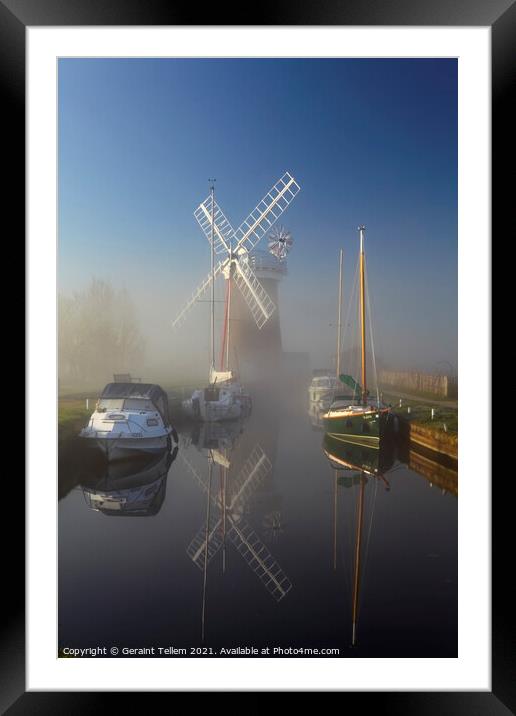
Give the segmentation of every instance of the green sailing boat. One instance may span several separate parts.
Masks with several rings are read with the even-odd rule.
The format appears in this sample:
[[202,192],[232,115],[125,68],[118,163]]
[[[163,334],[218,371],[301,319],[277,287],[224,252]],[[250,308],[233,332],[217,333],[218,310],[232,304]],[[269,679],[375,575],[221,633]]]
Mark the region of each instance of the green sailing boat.
[[366,364],[366,326],[365,279],[364,226],[358,227],[360,242],[359,265],[359,279],[360,283],[359,292],[361,360],[361,383],[357,382],[351,375],[339,374],[339,380],[347,389],[352,391],[352,397],[344,395],[336,395],[327,412],[323,414],[322,419],[325,431],[331,436],[345,436],[348,443],[367,446],[378,449],[382,433],[390,411],[389,407],[382,405],[378,393],[376,397],[370,396],[367,387]]

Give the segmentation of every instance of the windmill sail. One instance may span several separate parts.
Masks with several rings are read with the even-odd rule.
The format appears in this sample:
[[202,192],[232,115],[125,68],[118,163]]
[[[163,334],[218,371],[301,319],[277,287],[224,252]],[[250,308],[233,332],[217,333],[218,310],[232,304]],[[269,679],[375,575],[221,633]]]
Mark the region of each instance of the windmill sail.
[[[269,230],[286,209],[301,189],[293,177],[287,171],[274,185],[235,232],[211,193],[194,211],[194,215],[211,246],[213,240],[213,254],[225,254],[226,258],[215,268],[214,277],[218,275],[224,270],[235,266],[233,276],[247,303],[260,330],[275,310],[274,304],[249,266],[247,259],[249,253]],[[173,322],[173,327],[177,328],[185,322],[187,313],[209,287],[212,280],[211,273],[197,289]],[[284,258],[292,241],[283,237],[278,245]],[[225,271],[227,279],[229,273]]]
[[[231,239],[234,234],[233,228],[223,213],[216,201],[214,201],[213,214],[214,232],[214,250],[216,254],[230,251]],[[207,239],[211,243],[212,238],[211,227],[212,209],[211,202],[211,193],[198,207],[195,211],[194,215]]]
[[287,208],[299,191],[300,187],[292,176],[287,172],[275,184],[246,219],[242,223],[234,234],[236,241],[236,249],[243,249],[249,252],[268,231]]
[[275,305],[265,290],[246,260],[242,260],[235,262],[234,282],[241,292],[249,308],[258,328],[261,329],[275,310]]
[[173,322],[171,327],[176,328],[180,326],[185,322],[187,313],[207,290],[210,286],[212,280],[218,276],[223,270],[228,260],[224,260],[217,265],[212,274],[211,270],[206,278],[194,292],[192,296],[182,309]]

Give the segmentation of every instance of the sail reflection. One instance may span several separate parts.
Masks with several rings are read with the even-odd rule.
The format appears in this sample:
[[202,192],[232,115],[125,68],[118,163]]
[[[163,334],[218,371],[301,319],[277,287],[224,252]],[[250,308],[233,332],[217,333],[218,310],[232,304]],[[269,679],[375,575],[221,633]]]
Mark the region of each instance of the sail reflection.
[[183,449],[180,454],[190,476],[206,498],[205,520],[186,548],[188,556],[203,574],[201,633],[203,640],[206,606],[207,574],[208,567],[219,555],[222,574],[226,572],[226,550],[230,546],[236,551],[275,601],[280,602],[291,589],[292,584],[256,531],[247,521],[246,514],[250,501],[272,472],[272,462],[258,441],[247,454],[234,460],[232,452],[243,430],[230,423],[204,424],[198,440],[192,441],[207,460],[207,469],[197,469]]

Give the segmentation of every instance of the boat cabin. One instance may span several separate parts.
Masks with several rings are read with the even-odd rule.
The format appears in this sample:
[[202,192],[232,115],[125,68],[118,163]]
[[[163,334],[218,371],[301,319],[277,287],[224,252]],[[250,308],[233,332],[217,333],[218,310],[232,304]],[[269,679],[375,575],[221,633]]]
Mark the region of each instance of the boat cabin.
[[127,411],[144,413],[158,411],[165,425],[169,425],[168,397],[161,387],[155,384],[133,383],[124,383],[119,382],[106,384],[96,405],[96,411],[100,413],[110,411]]

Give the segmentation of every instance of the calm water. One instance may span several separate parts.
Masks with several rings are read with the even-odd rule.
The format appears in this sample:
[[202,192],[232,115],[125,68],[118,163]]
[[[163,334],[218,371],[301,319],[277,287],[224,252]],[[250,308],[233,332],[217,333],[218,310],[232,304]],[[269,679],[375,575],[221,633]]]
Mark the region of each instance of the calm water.
[[[406,656],[453,657],[457,652],[457,481],[454,473],[410,452],[398,458],[389,448],[380,455],[324,443],[324,434],[310,423],[307,405],[286,409],[262,399],[246,423],[214,426],[214,430],[193,426],[180,428],[180,449],[174,459],[104,468],[79,460],[60,467],[59,538],[59,648],[112,647],[204,647],[214,649],[240,647],[338,648],[342,657]],[[356,646],[352,647],[353,601],[357,604]],[[366,474],[379,467],[376,477]]]

